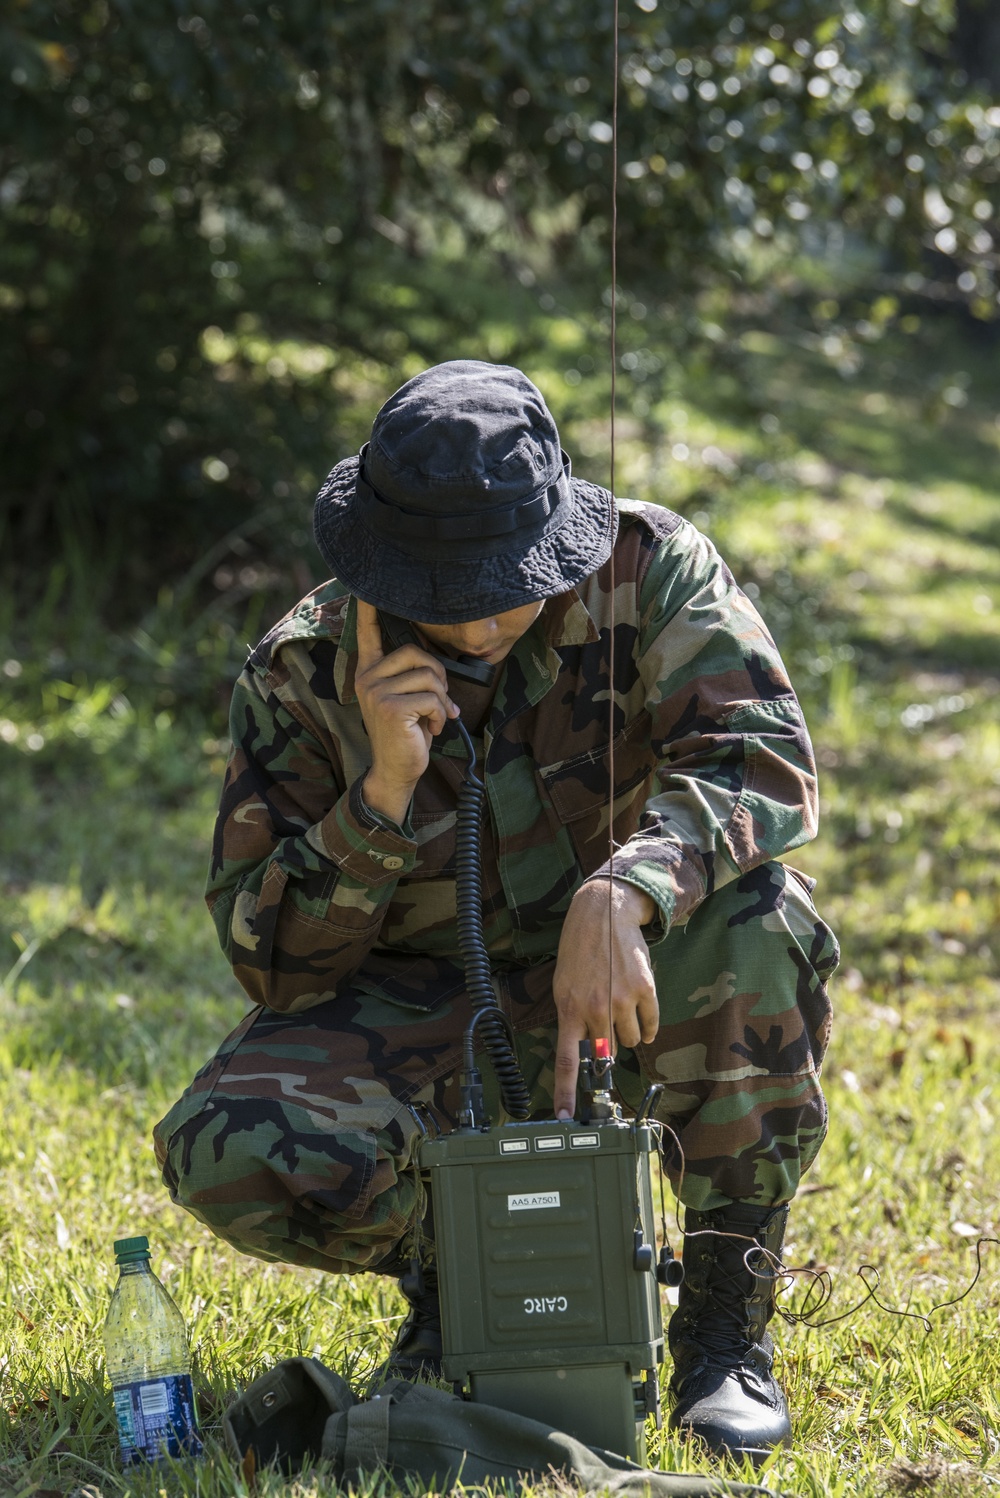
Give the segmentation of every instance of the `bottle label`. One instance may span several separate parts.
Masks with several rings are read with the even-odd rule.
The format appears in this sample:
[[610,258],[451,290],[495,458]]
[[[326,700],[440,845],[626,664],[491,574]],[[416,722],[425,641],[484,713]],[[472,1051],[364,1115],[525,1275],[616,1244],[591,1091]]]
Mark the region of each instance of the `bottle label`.
[[154,1461],[168,1455],[172,1457],[201,1455],[202,1445],[198,1435],[191,1375],[183,1374],[127,1383],[114,1388],[114,1401],[124,1466]]

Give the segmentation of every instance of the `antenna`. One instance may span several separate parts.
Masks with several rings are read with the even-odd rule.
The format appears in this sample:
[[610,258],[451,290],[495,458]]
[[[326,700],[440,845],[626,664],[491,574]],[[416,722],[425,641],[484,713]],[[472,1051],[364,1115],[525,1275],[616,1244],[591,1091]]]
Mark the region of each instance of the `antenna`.
[[[611,170],[611,292],[610,315],[611,401],[610,420],[610,492],[615,504],[616,471],[617,319],[617,224],[619,49],[619,0],[613,0],[613,25],[612,54],[613,64]],[[616,587],[614,545],[612,544],[609,573],[610,590],[608,720],[609,727],[608,786],[609,809],[608,822],[609,851],[608,910],[609,969],[608,974],[608,1039],[613,1049],[615,1038],[613,1013],[614,971],[613,892],[615,849],[613,814],[615,775],[614,741],[615,737],[615,634]]]

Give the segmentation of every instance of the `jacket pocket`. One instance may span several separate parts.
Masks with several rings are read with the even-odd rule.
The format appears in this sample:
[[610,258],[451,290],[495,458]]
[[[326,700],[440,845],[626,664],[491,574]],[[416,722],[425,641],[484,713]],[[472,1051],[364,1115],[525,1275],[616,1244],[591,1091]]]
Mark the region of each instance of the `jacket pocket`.
[[417,783],[409,818],[417,846],[414,866],[405,877],[405,882],[424,881],[454,876],[457,808],[465,770],[464,762],[442,755],[432,749],[431,758],[425,773]]
[[405,954],[384,954],[373,950],[351,982],[350,987],[355,991],[384,1001],[397,1008],[432,1012],[464,992],[465,986],[464,974],[456,964],[444,957],[421,956],[409,957]]
[[645,713],[624,728],[612,742],[538,770],[546,796],[560,822],[568,832],[585,876],[601,866],[608,857],[609,793],[614,768],[614,791],[610,798],[615,842],[620,845],[638,831],[658,760],[650,743],[651,718]]

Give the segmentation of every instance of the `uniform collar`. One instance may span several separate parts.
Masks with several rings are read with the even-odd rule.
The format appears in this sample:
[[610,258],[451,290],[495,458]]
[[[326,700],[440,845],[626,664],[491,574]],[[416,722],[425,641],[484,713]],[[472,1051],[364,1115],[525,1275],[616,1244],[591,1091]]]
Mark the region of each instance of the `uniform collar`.
[[339,701],[344,704],[357,702],[355,683],[357,663],[357,600],[352,594],[346,601],[343,611],[343,625],[334,664],[334,679]]
[[543,628],[547,644],[555,649],[597,642],[600,638],[598,629],[578,590],[574,587],[562,594],[548,600],[539,621]]

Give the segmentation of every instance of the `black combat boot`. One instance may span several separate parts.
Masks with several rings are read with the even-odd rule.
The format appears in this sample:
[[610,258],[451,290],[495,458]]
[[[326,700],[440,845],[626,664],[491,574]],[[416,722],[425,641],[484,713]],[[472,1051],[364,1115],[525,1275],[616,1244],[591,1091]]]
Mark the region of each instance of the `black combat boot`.
[[685,1232],[701,1236],[685,1237],[683,1251],[685,1278],[679,1292],[678,1308],[669,1323],[668,1340],[675,1367],[669,1388],[675,1402],[668,1426],[682,1433],[700,1436],[714,1453],[762,1462],[772,1449],[789,1441],[791,1430],[786,1397],[772,1375],[773,1342],[765,1330],[775,1309],[775,1264],[780,1255],[788,1211],[787,1205],[766,1208],[740,1203],[710,1212],[685,1211]]
[[416,1260],[402,1261],[391,1260],[379,1265],[376,1272],[400,1274],[399,1287],[410,1308],[398,1331],[387,1359],[376,1369],[369,1386],[374,1389],[390,1379],[416,1380],[441,1377],[442,1337],[436,1266],[422,1265]]

